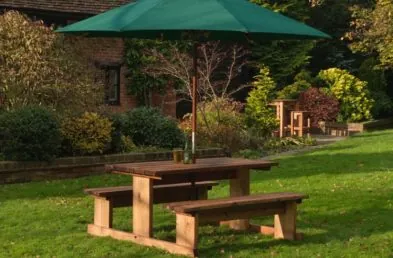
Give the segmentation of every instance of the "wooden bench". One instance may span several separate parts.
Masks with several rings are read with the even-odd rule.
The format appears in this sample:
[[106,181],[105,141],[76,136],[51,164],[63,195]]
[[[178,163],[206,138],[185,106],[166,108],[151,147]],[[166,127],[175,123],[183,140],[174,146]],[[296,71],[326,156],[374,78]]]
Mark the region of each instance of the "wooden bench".
[[[95,188],[85,189],[84,192],[94,197],[94,225],[107,228],[112,228],[113,208],[122,207],[128,207],[132,206],[132,186],[120,186],[114,187]],[[207,182],[198,182],[194,184],[187,183],[164,185],[157,185],[153,186],[154,196],[154,204],[180,201],[199,200],[207,199],[207,192],[212,189],[212,187],[219,184],[216,182],[209,181]]]
[[273,235],[277,239],[283,239],[294,240],[297,238],[296,227],[296,216],[297,204],[301,202],[303,198],[308,198],[308,195],[297,193],[270,193],[266,194],[252,195],[232,198],[192,201],[173,203],[166,204],[166,207],[176,213],[176,244],[190,249],[191,256],[197,256],[198,234],[198,224],[204,222],[210,222],[225,221],[239,219],[249,219],[254,217],[263,216],[274,215],[274,227],[260,226],[254,226],[250,225],[246,228],[253,230],[257,229],[261,234]]

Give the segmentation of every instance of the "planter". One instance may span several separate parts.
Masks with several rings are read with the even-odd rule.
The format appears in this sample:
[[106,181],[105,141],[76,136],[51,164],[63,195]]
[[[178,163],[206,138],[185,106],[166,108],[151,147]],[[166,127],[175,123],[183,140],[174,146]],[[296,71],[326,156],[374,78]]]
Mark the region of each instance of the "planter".
[[[172,151],[165,151],[167,152],[133,153],[119,154],[95,156],[75,157],[59,158],[50,163],[46,162],[24,162],[0,161],[0,184],[5,184],[47,180],[73,178],[92,175],[96,175],[106,173],[104,168],[106,164],[123,163],[128,163],[154,161],[171,160],[173,159],[173,155]],[[202,158],[219,157],[226,156],[224,150],[219,148],[213,148],[209,149],[197,150],[197,155]]]

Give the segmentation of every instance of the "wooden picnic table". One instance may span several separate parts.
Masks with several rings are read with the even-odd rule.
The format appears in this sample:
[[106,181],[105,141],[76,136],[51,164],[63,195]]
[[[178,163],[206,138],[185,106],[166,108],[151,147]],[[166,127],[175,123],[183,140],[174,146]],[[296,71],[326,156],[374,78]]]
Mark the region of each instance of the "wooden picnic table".
[[[153,235],[153,185],[191,182],[192,183],[211,180],[230,180],[230,197],[250,195],[250,169],[256,169],[260,171],[270,170],[272,166],[278,165],[278,163],[265,160],[250,160],[239,158],[210,158],[208,159],[198,159],[196,164],[178,164],[171,161],[163,161],[135,163],[116,164],[112,166],[112,172],[129,175],[133,177],[133,235],[150,239]],[[234,220],[226,223],[235,229],[246,229],[249,224],[248,220]]]

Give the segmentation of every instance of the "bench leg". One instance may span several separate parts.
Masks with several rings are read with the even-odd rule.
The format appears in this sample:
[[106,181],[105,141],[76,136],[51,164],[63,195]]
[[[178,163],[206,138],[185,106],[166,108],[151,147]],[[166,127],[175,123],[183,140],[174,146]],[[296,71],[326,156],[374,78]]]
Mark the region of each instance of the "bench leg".
[[[246,196],[250,194],[250,173],[248,169],[239,169],[237,172],[236,178],[230,180],[230,196],[233,197]],[[249,227],[249,220],[247,219],[240,219],[238,220],[234,220],[222,222],[221,224],[229,224],[230,228],[237,230],[247,230]]]
[[285,214],[276,214],[274,218],[274,238],[279,239],[295,240],[296,238],[296,212],[297,206],[296,202],[291,202],[286,204]]
[[153,221],[153,186],[152,179],[148,178],[134,176],[133,179],[133,233],[140,236],[149,237],[153,237],[153,229],[152,225]]
[[176,214],[176,244],[190,248],[195,250],[196,251],[198,243],[198,216],[191,216],[183,214]]
[[104,198],[102,198],[96,197],[94,203],[94,224],[101,227],[110,228],[112,227],[112,218],[113,210],[112,203],[111,201]]

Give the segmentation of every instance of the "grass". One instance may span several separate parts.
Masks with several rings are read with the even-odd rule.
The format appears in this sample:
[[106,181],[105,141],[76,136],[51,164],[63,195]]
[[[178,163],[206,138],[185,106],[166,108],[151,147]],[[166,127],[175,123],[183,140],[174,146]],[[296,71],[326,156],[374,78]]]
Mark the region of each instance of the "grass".
[[[393,257],[393,129],[356,136],[310,153],[283,157],[280,161],[280,167],[266,173],[255,171],[252,175],[252,192],[295,191],[308,193],[311,197],[301,205],[298,220],[298,230],[305,233],[305,240],[296,242],[280,241],[256,234],[237,232],[224,228],[203,227],[201,231],[200,257],[381,257]],[[129,243],[106,238],[91,237],[86,232],[86,225],[92,221],[93,201],[82,193],[84,187],[124,185],[130,183],[130,178],[125,176],[105,175],[78,179],[0,186],[0,257],[175,257],[157,249],[143,247]],[[157,206],[155,210],[155,234],[158,238],[174,239],[174,216]],[[123,208],[115,211],[114,227],[124,230],[130,230],[130,209]],[[225,196],[228,191],[228,185],[223,183],[212,191],[211,197]],[[269,223],[271,219],[262,218],[255,221]]]

